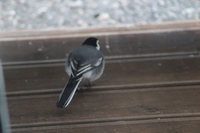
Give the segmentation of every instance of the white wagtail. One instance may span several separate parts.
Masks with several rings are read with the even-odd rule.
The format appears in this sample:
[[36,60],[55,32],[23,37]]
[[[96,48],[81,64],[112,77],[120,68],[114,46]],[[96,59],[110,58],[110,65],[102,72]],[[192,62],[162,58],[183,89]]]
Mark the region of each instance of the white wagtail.
[[68,106],[72,99],[78,87],[78,86],[82,79],[87,79],[89,82],[97,79],[102,75],[104,68],[104,57],[100,50],[99,41],[97,38],[89,37],[91,38],[86,39],[81,46],[71,52],[68,57],[65,67],[66,71],[70,77],[68,82],[64,89],[62,91],[58,99],[56,106],[59,108],[63,108]]

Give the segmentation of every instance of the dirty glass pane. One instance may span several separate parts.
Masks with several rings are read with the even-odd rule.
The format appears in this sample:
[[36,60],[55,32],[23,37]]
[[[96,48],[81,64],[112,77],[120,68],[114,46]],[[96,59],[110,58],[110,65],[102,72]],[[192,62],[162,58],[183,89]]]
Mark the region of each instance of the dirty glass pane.
[[[4,86],[3,78],[5,79],[5,92],[1,90],[1,112],[2,126],[7,125],[9,120],[6,115],[9,113],[12,132],[17,133],[63,133],[102,133],[100,132],[112,133],[199,133],[200,129],[200,73],[199,69],[200,63],[200,0],[102,0],[98,1],[90,0],[0,0],[0,57],[2,61],[3,76],[1,74],[0,86]],[[7,98],[7,103],[8,111],[7,112],[5,98]]]

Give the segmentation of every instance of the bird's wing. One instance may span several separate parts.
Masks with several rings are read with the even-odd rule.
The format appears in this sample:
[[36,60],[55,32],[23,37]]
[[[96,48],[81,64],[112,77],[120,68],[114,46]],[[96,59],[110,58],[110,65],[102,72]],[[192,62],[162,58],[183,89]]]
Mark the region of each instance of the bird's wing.
[[70,62],[71,72],[71,76],[74,77],[80,76],[89,71],[93,69],[93,66],[91,64],[79,65],[75,62],[77,61],[72,61]]

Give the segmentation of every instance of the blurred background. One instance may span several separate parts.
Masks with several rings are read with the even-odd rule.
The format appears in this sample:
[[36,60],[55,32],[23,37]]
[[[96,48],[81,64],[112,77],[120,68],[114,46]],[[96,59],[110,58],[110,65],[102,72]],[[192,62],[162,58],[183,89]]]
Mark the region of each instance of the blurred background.
[[192,20],[196,20],[200,18],[200,0],[102,0],[100,1],[88,0],[30,0],[0,0],[0,31],[12,30],[33,29],[48,29],[68,27],[76,27],[99,26],[111,25],[128,24],[143,24],[155,22],[176,21]]

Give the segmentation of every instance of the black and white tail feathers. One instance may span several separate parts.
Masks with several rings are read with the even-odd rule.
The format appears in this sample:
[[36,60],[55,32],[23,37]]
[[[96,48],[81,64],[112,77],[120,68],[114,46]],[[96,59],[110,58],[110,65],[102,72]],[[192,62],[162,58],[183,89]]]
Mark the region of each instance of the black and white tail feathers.
[[57,102],[56,106],[59,108],[63,108],[67,106],[68,106],[68,105],[71,101],[78,87],[78,86],[82,79],[83,78],[79,76],[77,77],[73,77],[71,76],[68,83],[67,84],[61,93]]
[[91,70],[92,70],[91,64],[80,67],[75,60],[73,61],[71,61],[70,64],[71,75],[69,80],[67,84],[61,93],[58,99],[56,106],[59,108],[63,108],[67,106],[68,106],[68,105],[71,101],[78,87],[78,86],[82,79],[83,78],[82,75],[87,72]]

